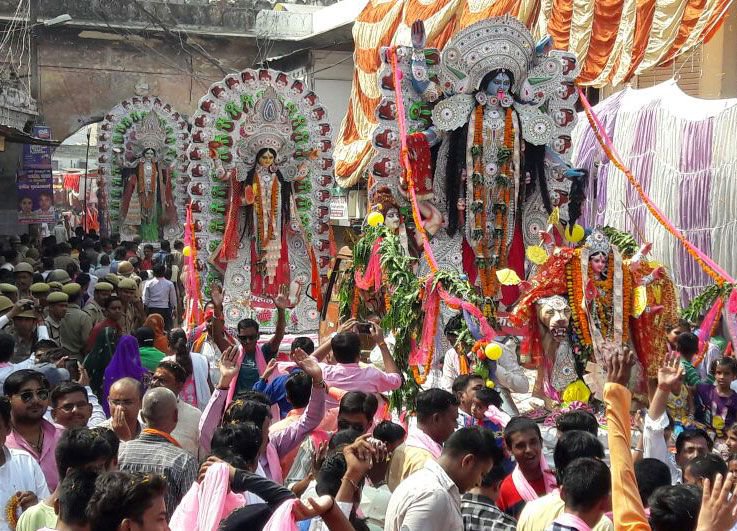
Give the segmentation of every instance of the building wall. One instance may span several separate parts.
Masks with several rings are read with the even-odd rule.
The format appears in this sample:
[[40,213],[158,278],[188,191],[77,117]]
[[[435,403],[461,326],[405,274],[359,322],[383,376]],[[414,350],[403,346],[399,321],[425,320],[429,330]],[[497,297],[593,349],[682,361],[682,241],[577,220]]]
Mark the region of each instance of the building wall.
[[5,147],[5,151],[0,152],[0,236],[16,235],[28,232],[28,225],[22,225],[18,223],[17,218],[16,172],[22,159],[22,144],[6,142]]

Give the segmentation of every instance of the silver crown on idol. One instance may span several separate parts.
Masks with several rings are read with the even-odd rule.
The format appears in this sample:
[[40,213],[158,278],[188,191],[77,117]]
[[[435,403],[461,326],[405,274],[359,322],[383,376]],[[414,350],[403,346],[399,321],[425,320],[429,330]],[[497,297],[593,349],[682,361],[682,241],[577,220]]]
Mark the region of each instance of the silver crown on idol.
[[142,153],[148,149],[152,149],[156,151],[157,155],[161,154],[166,141],[166,132],[162,126],[160,118],[156,112],[150,111],[146,116],[136,130],[136,144],[140,153]]
[[241,133],[244,138],[240,143],[239,150],[242,157],[249,163],[253,163],[258,153],[263,149],[270,148],[276,152],[276,164],[282,164],[295,148],[291,142],[292,126],[290,122],[288,112],[273,86],[269,86],[257,101]]
[[517,19],[509,15],[499,16],[477,22],[458,32],[449,40],[442,53],[442,62],[459,80],[455,85],[468,94],[477,91],[482,80],[490,72],[500,69],[509,70],[514,76],[513,92],[517,93],[532,64],[535,52],[535,43],[528,29]]
[[601,253],[608,255],[611,249],[611,245],[607,237],[600,229],[596,228],[591,233],[586,239],[584,246],[589,252],[589,256]]

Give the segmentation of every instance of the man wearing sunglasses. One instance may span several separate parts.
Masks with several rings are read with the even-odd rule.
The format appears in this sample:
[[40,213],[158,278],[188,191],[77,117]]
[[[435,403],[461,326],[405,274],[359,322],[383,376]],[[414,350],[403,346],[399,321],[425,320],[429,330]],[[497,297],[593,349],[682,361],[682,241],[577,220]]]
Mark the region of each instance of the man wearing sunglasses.
[[237,327],[239,344],[243,352],[243,357],[237,381],[237,392],[250,391],[259,379],[261,374],[265,371],[267,363],[278,354],[279,348],[285,333],[286,323],[286,308],[290,306],[289,291],[289,286],[282,286],[279,295],[272,299],[277,312],[277,322],[274,335],[262,345],[257,345],[260,335],[258,322],[252,319],[244,319],[239,322]]
[[10,399],[11,409],[11,430],[8,434],[6,441],[7,447],[26,451],[34,457],[39,464],[43,472],[50,490],[56,489],[59,479],[56,463],[55,452],[56,446],[63,430],[43,418],[49,406],[49,384],[46,378],[38,371],[31,369],[24,369],[9,375],[4,384],[4,394]]

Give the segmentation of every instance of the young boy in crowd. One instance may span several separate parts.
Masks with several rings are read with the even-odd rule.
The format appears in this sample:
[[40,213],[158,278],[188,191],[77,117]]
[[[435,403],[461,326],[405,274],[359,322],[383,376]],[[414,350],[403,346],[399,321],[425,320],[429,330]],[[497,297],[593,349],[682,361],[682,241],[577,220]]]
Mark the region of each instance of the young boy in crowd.
[[594,527],[605,513],[611,509],[611,474],[607,465],[600,460],[591,458],[579,458],[568,465],[561,487],[560,494],[565,503],[565,512],[560,516],[548,527],[548,531],[588,531]]
[[506,447],[515,459],[517,465],[513,472],[502,482],[498,499],[499,508],[516,519],[527,502],[531,501],[552,491],[555,487],[555,476],[547,465],[542,454],[543,442],[539,426],[532,420],[522,417],[515,417],[507,425],[504,432]]
[[[477,425],[488,429],[492,431],[500,448],[504,446],[503,435],[503,430],[509,419],[500,409],[503,400],[497,391],[487,388],[482,388],[475,392],[471,408],[471,413],[475,420]],[[492,406],[495,406],[490,410],[488,409]]]
[[686,386],[692,387],[702,383],[700,373],[694,366],[692,362],[695,355],[698,351],[699,343],[698,337],[694,334],[689,332],[679,334],[676,340],[676,349],[680,355],[680,359],[684,374],[684,382]]
[[515,531],[517,526],[516,520],[504,513],[496,506],[496,502],[502,482],[507,474],[503,466],[495,465],[482,479],[480,485],[473,488],[463,495],[461,505],[461,512],[463,517],[464,531],[482,531],[486,530],[505,531]]
[[724,439],[726,431],[737,421],[737,393],[731,389],[731,383],[737,376],[737,362],[732,358],[722,358],[717,361],[714,374],[715,384],[698,384],[695,391],[696,411],[696,419],[714,429],[718,439]]

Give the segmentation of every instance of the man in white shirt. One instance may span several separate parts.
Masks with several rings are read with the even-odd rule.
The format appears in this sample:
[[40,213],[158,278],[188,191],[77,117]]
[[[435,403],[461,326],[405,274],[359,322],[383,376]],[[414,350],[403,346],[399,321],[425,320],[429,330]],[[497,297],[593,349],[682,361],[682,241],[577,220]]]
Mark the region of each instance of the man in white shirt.
[[[26,451],[17,449],[10,449],[5,446],[5,440],[10,430],[11,414],[10,400],[4,396],[0,396],[0,506],[6,508],[10,500],[19,492],[17,513],[34,505],[41,499],[48,497],[50,493],[43,473],[37,461]],[[0,531],[10,531],[11,527],[6,518],[7,513],[4,509],[0,515]]]
[[413,474],[403,481],[392,494],[386,514],[385,531],[403,531],[407,530],[438,531],[463,530],[463,521],[461,513],[461,495],[481,482],[482,477],[487,474],[495,463],[501,461],[502,456],[491,431],[478,427],[458,429],[446,442],[438,462],[428,461],[424,468]]
[[162,264],[157,264],[153,269],[154,276],[155,278],[147,282],[143,291],[143,302],[147,315],[154,313],[161,315],[164,319],[165,323],[165,330],[170,330],[172,327],[172,316],[177,307],[177,300],[176,289],[173,283],[165,278],[165,266]]

